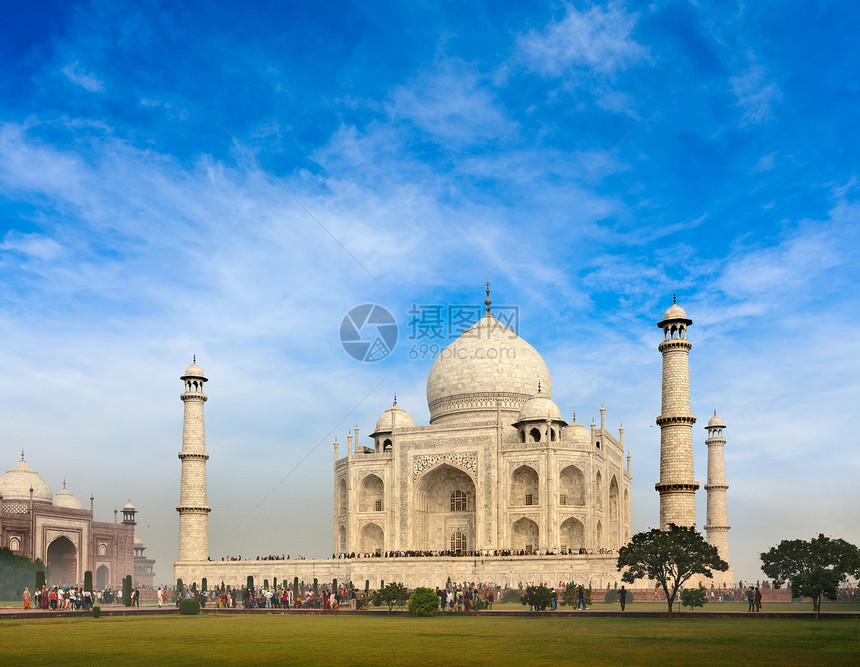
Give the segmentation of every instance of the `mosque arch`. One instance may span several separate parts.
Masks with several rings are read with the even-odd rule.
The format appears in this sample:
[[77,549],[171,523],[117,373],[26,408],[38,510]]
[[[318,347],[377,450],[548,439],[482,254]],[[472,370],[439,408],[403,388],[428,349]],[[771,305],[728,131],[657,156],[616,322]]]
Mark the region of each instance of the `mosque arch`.
[[362,528],[360,534],[360,552],[368,554],[381,554],[384,548],[384,532],[381,527],[374,523],[369,523]]
[[568,465],[560,472],[559,497],[559,505],[585,506],[586,502],[586,490],[585,477],[582,471],[576,465]]
[[101,556],[107,556],[107,544],[101,542],[98,546],[98,555]]
[[107,565],[103,564],[97,568],[96,573],[96,588],[102,590],[108,587],[109,583],[110,583],[109,568]]
[[595,548],[603,548],[603,528],[602,523],[599,519],[596,526],[595,535]]
[[338,532],[338,551],[341,553],[345,553],[348,551],[347,546],[347,532],[345,526],[341,525]]
[[535,427],[529,431],[530,436],[533,442],[541,442],[541,433],[539,429]]
[[12,537],[9,541],[9,548],[12,552],[16,552],[20,550],[20,540],[16,537]]
[[513,523],[511,530],[511,546],[514,551],[519,551],[532,552],[539,549],[539,528],[537,523],[530,519],[523,517]]
[[469,550],[468,538],[462,530],[457,529],[452,532],[450,539],[450,550],[455,553],[464,553]]
[[468,550],[473,549],[476,542],[476,486],[471,476],[461,469],[446,463],[442,463],[423,475],[415,485],[413,495],[413,549],[425,551],[446,551],[450,549],[452,535],[458,531],[463,532]]
[[343,515],[347,513],[348,499],[347,486],[345,478],[341,478],[338,485],[338,511],[339,515]]
[[510,506],[522,506],[535,505],[539,504],[539,477],[535,469],[527,465],[521,465],[512,472],[510,486]]
[[613,475],[610,481],[609,490],[609,498],[608,515],[609,523],[608,548],[617,550],[619,538],[619,491],[616,477]]
[[393,448],[391,439],[386,438],[383,442],[382,452],[392,452]]
[[600,471],[598,471],[595,476],[594,491],[594,505],[598,508],[602,510],[603,506],[602,477]]
[[76,547],[67,536],[59,536],[48,545],[46,556],[46,564],[50,571],[50,584],[65,586],[79,584],[77,574],[78,556]]
[[583,523],[574,517],[570,517],[561,524],[560,529],[560,543],[562,550],[569,550],[578,553],[580,549],[585,547],[585,529]]
[[363,478],[360,484],[359,499],[359,512],[374,512],[383,511],[384,507],[384,484],[381,478],[374,474],[369,474]]

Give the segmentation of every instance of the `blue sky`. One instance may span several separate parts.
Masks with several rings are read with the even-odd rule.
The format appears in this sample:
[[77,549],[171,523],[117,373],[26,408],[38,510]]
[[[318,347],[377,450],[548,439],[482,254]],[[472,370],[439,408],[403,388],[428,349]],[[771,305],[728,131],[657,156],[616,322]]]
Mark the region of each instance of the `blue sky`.
[[[0,80],[0,420],[4,470],[15,464],[20,449],[57,492],[63,481],[83,501],[93,492],[101,520],[130,497],[140,510],[139,532],[166,583],[176,555],[182,372],[194,353],[208,375],[207,428],[211,555],[285,553],[322,556],[332,553],[332,440],[357,424],[366,436],[394,394],[419,424],[428,422],[424,383],[433,358],[410,359],[408,312],[412,304],[479,304],[489,276],[496,304],[519,306],[520,333],[542,353],[552,374],[554,401],[586,423],[606,404],[608,426],[623,424],[633,467],[633,530],[657,525],[660,391],[659,319],[675,294],[692,319],[691,375],[697,480],[706,482],[705,422],[715,408],[728,426],[726,456],[732,565],[738,578],[759,579],[757,554],[781,540],[824,533],[860,543],[857,433],[860,363],[858,300],[860,56],[860,9],[851,3],[465,3],[435,2],[388,3],[82,3],[8,7],[0,44],[4,75]],[[343,351],[337,336],[343,314],[361,302],[383,304],[400,323],[400,343],[389,357],[373,364],[357,362]],[[699,491],[698,522],[705,523],[705,495]]]

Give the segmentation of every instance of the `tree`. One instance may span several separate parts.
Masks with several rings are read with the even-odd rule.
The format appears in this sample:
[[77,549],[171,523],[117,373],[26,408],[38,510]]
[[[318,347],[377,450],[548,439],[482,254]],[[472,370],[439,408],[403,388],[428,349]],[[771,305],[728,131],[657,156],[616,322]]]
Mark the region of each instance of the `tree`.
[[763,571],[773,582],[774,588],[779,588],[787,582],[791,588],[793,597],[811,597],[818,620],[822,596],[835,601],[839,584],[845,581],[850,575],[860,579],[860,549],[842,539],[833,539],[820,534],[809,541],[801,540],[783,540],[779,545],[760,555]]
[[703,607],[707,600],[707,592],[705,588],[702,587],[684,588],[680,594],[681,602],[684,607],[689,607],[691,612],[694,607]]
[[408,601],[408,612],[410,616],[423,616],[427,617],[432,616],[436,613],[439,605],[439,597],[433,589],[423,587],[419,587],[414,590]]
[[377,606],[387,605],[390,614],[394,607],[399,601],[406,600],[409,596],[408,590],[401,584],[396,583],[390,583],[374,592],[371,599],[372,603]]
[[84,577],[84,590],[89,591],[91,594],[93,590],[92,577],[92,571],[86,570]]
[[728,569],[728,563],[721,559],[716,547],[707,543],[694,527],[687,527],[670,524],[668,530],[653,529],[635,534],[627,545],[620,547],[617,562],[617,570],[627,569],[622,576],[623,581],[632,584],[638,579],[650,579],[662,587],[667,599],[668,612],[671,618],[676,596],[680,586],[697,573],[710,578],[713,570],[724,571]]
[[552,594],[550,590],[544,585],[538,586],[528,586],[525,590],[521,599],[521,604],[531,606],[538,611],[543,611],[551,604]]
[[246,588],[251,591],[254,587],[254,580],[252,575],[248,575],[247,577],[246,584]]
[[132,600],[131,596],[132,590],[132,579],[131,575],[127,575],[127,576],[123,578],[122,587],[122,599],[123,603],[126,607],[130,607],[132,604]]
[[[31,586],[34,579],[39,590],[44,583],[44,566],[39,558],[33,561],[22,555],[16,554],[6,547],[1,547],[0,552],[0,599],[10,599],[16,594],[19,598],[24,588]],[[39,574],[42,574],[41,580]]]

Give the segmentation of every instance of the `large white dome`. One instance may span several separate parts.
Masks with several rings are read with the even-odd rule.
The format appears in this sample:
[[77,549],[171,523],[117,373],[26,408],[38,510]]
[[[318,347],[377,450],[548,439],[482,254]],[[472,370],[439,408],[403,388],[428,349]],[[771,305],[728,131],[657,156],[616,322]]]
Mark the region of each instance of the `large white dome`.
[[523,404],[535,394],[540,384],[542,397],[551,398],[551,380],[547,366],[538,352],[511,329],[500,323],[491,313],[487,313],[474,325],[442,351],[433,364],[427,380],[427,397],[432,423],[459,421],[477,421],[494,420],[497,402],[503,411],[518,413]]
[[0,478],[0,493],[5,501],[10,500],[20,500],[29,501],[31,486],[33,489],[33,502],[44,502],[51,503],[53,499],[53,494],[49,485],[22,459],[16,465]]

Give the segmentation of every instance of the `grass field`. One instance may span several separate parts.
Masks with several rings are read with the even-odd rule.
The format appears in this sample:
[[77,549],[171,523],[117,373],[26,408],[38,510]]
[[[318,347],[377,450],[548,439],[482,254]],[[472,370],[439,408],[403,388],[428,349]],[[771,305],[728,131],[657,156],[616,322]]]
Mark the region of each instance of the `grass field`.
[[42,664],[49,659],[63,665],[94,664],[288,664],[427,665],[539,664],[555,663],[664,665],[668,662],[679,664],[752,664],[785,665],[800,664],[855,665],[860,663],[860,622],[852,620],[694,619],[680,620],[604,617],[583,614],[574,618],[442,617],[419,619],[375,615],[363,616],[160,616],[0,621],[0,664],[7,665]]

